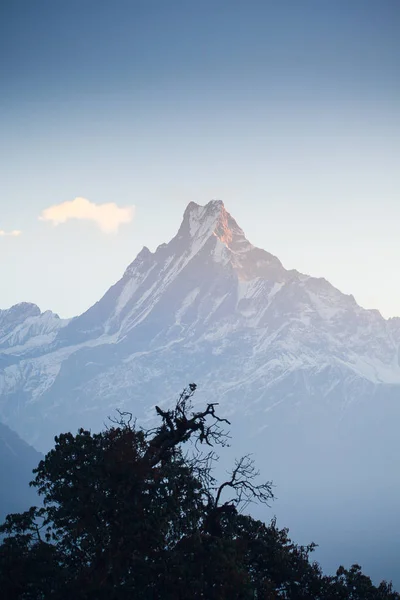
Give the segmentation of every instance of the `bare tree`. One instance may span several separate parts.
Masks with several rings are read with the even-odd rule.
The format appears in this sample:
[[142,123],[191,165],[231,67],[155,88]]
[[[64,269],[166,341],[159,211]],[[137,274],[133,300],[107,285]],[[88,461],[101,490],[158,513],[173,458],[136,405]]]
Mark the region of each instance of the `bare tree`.
[[223,493],[228,490],[232,490],[234,496],[229,496],[221,505],[231,505],[235,506],[237,510],[242,510],[248,506],[251,502],[259,502],[263,504],[269,505],[269,501],[274,498],[272,490],[272,482],[268,482],[259,484],[255,482],[260,473],[255,467],[254,462],[250,455],[246,455],[235,461],[235,467],[230,473],[230,479],[221,484],[217,490],[215,498],[215,508],[220,507],[222,499]]
[[211,447],[215,444],[227,445],[228,434],[220,427],[221,422],[230,425],[229,420],[219,417],[214,410],[218,403],[209,403],[205,410],[197,412],[192,411],[191,399],[197,388],[196,384],[192,383],[182,392],[174,409],[164,411],[159,406],[155,407],[156,412],[162,419],[162,423],[159,427],[147,432],[147,437],[152,436],[149,442],[149,448],[144,457],[152,467],[162,460],[166,460],[178,445],[194,438],[196,443],[205,444]]

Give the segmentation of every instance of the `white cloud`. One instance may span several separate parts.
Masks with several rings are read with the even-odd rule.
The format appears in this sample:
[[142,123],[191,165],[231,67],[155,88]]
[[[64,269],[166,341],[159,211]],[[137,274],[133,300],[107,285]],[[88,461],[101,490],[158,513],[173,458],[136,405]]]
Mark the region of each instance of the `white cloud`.
[[8,232],[3,230],[0,230],[0,237],[4,237],[7,236],[12,237],[16,237],[20,236],[22,232],[19,230],[13,230]]
[[118,207],[115,203],[97,204],[93,203],[86,199],[81,197],[77,197],[73,200],[51,206],[43,211],[38,219],[51,222],[55,226],[66,222],[71,219],[89,220],[95,222],[100,229],[105,233],[116,233],[121,225],[131,222],[134,216],[135,207]]

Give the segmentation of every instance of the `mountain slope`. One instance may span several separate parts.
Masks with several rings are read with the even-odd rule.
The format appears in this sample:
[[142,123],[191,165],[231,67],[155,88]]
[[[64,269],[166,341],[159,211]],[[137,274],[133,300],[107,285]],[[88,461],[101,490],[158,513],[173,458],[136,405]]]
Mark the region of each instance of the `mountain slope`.
[[[308,543],[310,537],[322,543],[340,533],[336,544],[342,551],[332,557],[332,565],[342,560],[364,562],[372,574],[378,558],[369,552],[373,530],[373,544],[385,558],[377,577],[390,577],[400,572],[400,565],[391,563],[400,553],[398,537],[393,541],[390,533],[399,530],[400,475],[398,445],[400,374],[399,355],[400,319],[385,320],[378,311],[361,309],[352,296],[344,295],[325,280],[286,270],[276,256],[253,246],[219,200],[202,207],[192,203],[187,207],[177,235],[153,253],[144,248],[115,285],[87,312],[48,331],[43,344],[25,341],[0,348],[0,418],[36,447],[47,451],[56,432],[81,427],[100,428],[117,407],[132,411],[142,422],[153,418],[153,406],[170,404],[188,380],[198,383],[197,402],[219,401],[221,414],[231,418],[236,453],[254,451],[265,474],[276,482],[279,501],[274,509],[293,530],[295,538]],[[18,326],[25,330],[31,318],[39,319],[39,315],[29,315]]]
[[35,491],[29,487],[29,483],[33,478],[32,470],[38,465],[42,457],[42,455],[36,451],[5,425],[0,422],[0,479],[1,483],[0,506],[0,523],[8,513],[26,510],[32,505],[37,505],[38,501]]
[[57,331],[68,323],[68,320],[60,319],[58,315],[49,311],[41,312],[37,305],[29,303],[20,303],[6,310],[0,310],[0,357],[4,360],[6,355],[13,355],[34,354],[36,348],[40,348],[40,354],[55,338]]
[[[170,243],[159,246],[154,254],[144,248],[119,281],[86,313],[68,322],[59,322],[52,314],[39,316],[31,307],[25,319],[14,324],[11,308],[0,357],[6,365],[0,374],[0,416],[30,441],[38,443],[39,432],[45,448],[60,425],[75,427],[81,424],[99,426],[114,405],[126,402],[135,409],[147,382],[150,390],[165,389],[167,400],[189,378],[196,379],[205,395],[212,390],[227,400],[229,412],[275,412],[274,404],[285,402],[284,383],[301,374],[307,394],[333,398],[338,392],[340,408],[357,399],[360,389],[400,385],[399,347],[400,331],[394,320],[387,321],[376,311],[363,310],[352,297],[344,295],[326,281],[286,270],[276,257],[251,245],[220,201],[214,201],[203,207],[191,203],[186,209],[181,227]],[[32,319],[45,321],[47,328],[27,340],[27,333],[32,331]],[[17,415],[24,406],[25,422]],[[49,435],[42,435],[47,422]]]

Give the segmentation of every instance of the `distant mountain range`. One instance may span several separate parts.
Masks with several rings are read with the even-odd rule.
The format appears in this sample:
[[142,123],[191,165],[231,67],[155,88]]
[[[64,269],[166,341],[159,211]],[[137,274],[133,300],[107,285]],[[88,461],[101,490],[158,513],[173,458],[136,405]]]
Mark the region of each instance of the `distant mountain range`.
[[[254,450],[266,476],[277,482],[277,511],[294,523],[294,529],[321,542],[329,537],[327,528],[336,523],[332,534],[350,535],[351,525],[343,525],[343,504],[341,512],[332,505],[332,496],[341,504],[347,498],[356,514],[352,522],[359,523],[357,547],[368,557],[363,533],[380,511],[381,519],[374,540],[389,547],[387,528],[400,525],[396,510],[400,499],[399,425],[400,421],[400,318],[385,320],[378,311],[362,309],[352,296],[344,295],[327,281],[285,269],[277,257],[252,245],[220,201],[212,201],[203,207],[190,202],[176,237],[153,252],[144,247],[122,277],[92,308],[72,320],[63,320],[51,312],[42,313],[34,304],[21,304],[0,312],[0,418],[42,452],[50,448],[54,435],[62,430],[75,430],[81,426],[99,429],[117,406],[131,411],[145,423],[153,417],[153,405],[170,405],[182,387],[191,380],[199,385],[198,402],[220,401],[220,413],[232,419],[235,450]],[[332,509],[331,524],[317,515],[321,502]],[[348,529],[343,534],[339,522]]]
[[7,513],[27,510],[32,505],[38,505],[38,498],[34,489],[29,487],[29,483],[33,478],[32,470],[37,467],[43,456],[35,450],[20,438],[17,434],[0,422],[0,522],[2,522]]

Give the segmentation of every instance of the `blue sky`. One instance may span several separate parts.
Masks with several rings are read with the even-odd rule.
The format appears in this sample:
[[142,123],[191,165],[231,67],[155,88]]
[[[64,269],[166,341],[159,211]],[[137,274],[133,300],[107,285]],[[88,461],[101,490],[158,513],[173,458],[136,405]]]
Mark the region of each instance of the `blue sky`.
[[[287,267],[326,278],[367,308],[378,308],[385,316],[400,315],[400,233],[400,108],[399,43],[400,6],[397,0],[285,0],[281,1],[196,0],[70,0],[66,2],[19,0],[5,0],[0,7],[0,55],[4,58],[0,75],[0,279],[2,283],[0,309],[20,301],[32,301],[68,317],[87,309],[118,278],[144,244],[153,249],[176,234],[186,204],[220,198],[245,231],[250,241],[277,255]],[[103,230],[99,219],[67,220],[54,228],[48,208],[71,202],[79,196],[97,205],[113,203],[123,210],[133,207],[131,223],[124,222],[113,232]],[[5,235],[19,230],[21,235]]]

